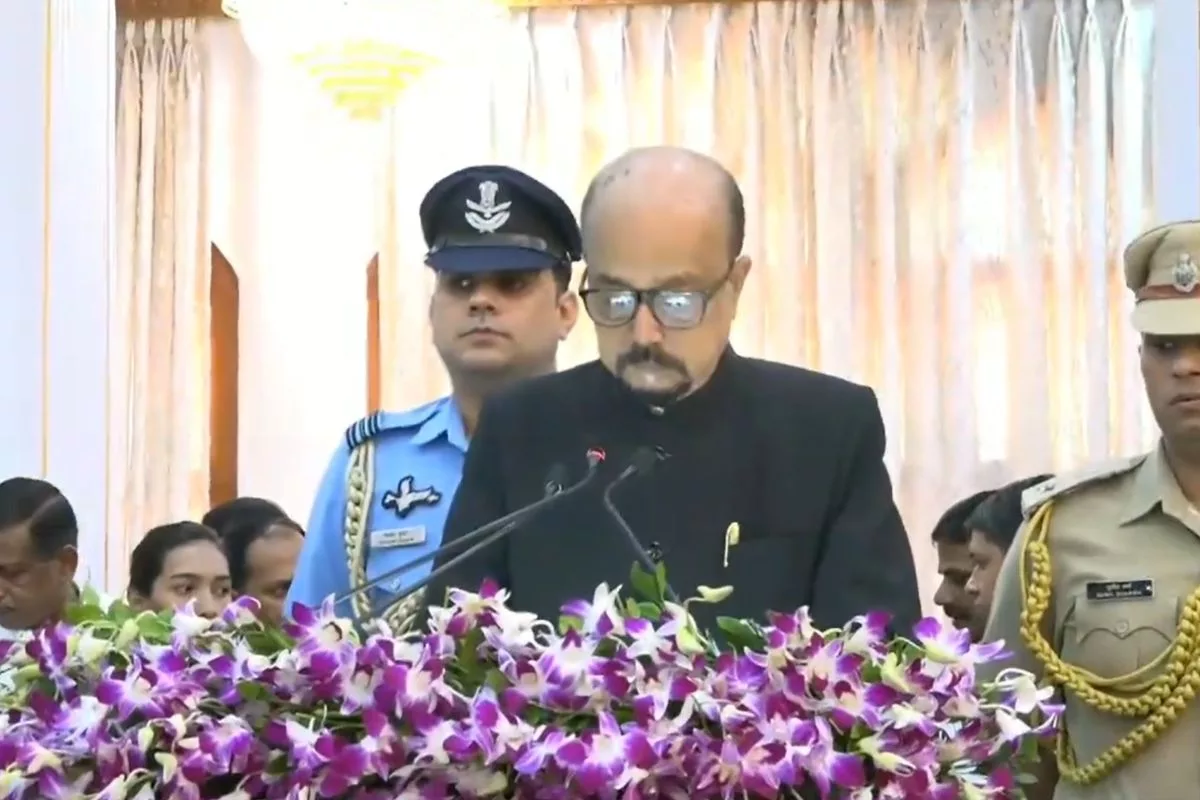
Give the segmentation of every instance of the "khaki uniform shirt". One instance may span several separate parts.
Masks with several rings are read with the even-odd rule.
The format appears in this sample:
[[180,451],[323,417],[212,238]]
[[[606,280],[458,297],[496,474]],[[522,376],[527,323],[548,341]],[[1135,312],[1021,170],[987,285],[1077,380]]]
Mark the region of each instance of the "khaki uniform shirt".
[[[1157,452],[1090,475],[1055,480],[1032,490],[1025,496],[1027,511],[1053,498],[1052,517],[1046,539],[1051,555],[1053,601],[1043,621],[1043,634],[1065,662],[1104,678],[1121,677],[1151,662],[1173,643],[1181,605],[1200,582],[1200,514],[1186,501],[1159,447]],[[1152,744],[1094,785],[1082,786],[1060,778],[1054,800],[1181,800],[1200,797],[1200,711],[1193,704]],[[1019,630],[1023,598],[1018,568],[1027,530],[1022,530],[1007,556],[999,578],[985,640],[1004,640],[1015,657],[994,668],[1018,667],[1042,678],[1042,666],[1030,653]],[[1084,767],[1143,721],[1099,713],[1067,692],[1063,721],[1078,764]],[[1150,596],[1098,598],[1119,581],[1146,581],[1136,593]]]

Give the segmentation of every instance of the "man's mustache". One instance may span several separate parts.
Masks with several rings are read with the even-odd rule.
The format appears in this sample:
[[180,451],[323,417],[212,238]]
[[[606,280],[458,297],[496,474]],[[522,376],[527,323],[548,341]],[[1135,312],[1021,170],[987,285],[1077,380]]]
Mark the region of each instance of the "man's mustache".
[[688,370],[684,363],[667,353],[657,348],[645,346],[635,346],[618,357],[616,364],[617,372],[623,372],[626,368],[647,364],[651,364],[677,372],[684,377],[688,376]]

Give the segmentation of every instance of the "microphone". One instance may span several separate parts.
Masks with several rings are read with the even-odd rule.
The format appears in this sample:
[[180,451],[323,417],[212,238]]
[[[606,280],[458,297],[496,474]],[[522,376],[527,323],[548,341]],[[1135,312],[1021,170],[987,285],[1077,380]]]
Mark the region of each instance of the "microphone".
[[[642,447],[636,451],[630,464],[603,490],[602,501],[605,510],[615,522],[627,540],[641,565],[653,576],[658,570],[658,563],[642,545],[635,533],[613,502],[612,496],[617,487],[635,474],[649,472],[660,458],[656,450],[648,447]],[[674,603],[680,603],[678,596],[668,584],[665,588],[666,599]]]
[[426,585],[513,531],[523,522],[564,498],[577,492],[592,481],[596,473],[596,468],[603,459],[603,452],[588,451],[588,471],[581,480],[564,489],[562,483],[566,476],[566,468],[560,464],[554,465],[549,472],[545,484],[545,493],[542,498],[478,528],[424,555],[400,565],[384,573],[335,599],[336,606],[394,579],[447,553],[455,552],[469,545],[475,544],[404,590],[399,596],[388,602],[394,604],[423,589]]

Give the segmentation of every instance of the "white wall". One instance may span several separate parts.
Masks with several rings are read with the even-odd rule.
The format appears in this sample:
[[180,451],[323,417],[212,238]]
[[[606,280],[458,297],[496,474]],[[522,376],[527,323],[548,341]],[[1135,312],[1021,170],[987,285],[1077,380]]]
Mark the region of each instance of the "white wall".
[[103,574],[107,473],[106,451],[108,303],[115,69],[115,4],[50,0],[42,3],[13,3],[0,30],[0,69],[10,76],[0,100],[5,122],[0,130],[0,241],[5,257],[0,266],[0,371],[5,385],[0,394],[0,476],[37,475],[56,483],[71,500],[81,520],[84,569],[97,577]]
[[24,76],[23,80],[6,80],[3,85],[3,110],[6,124],[0,126],[0,243],[3,254],[0,266],[0,340],[6,344],[0,350],[0,371],[6,388],[0,392],[0,476],[37,475],[44,473],[42,404],[44,240],[44,170],[46,147],[44,140],[46,9],[39,3],[14,4],[0,29],[0,71],[9,76]]
[[1154,104],[1153,113],[1155,199],[1157,222],[1200,219],[1200,0],[1153,0],[1155,23],[1154,49],[1156,62],[1153,87]]

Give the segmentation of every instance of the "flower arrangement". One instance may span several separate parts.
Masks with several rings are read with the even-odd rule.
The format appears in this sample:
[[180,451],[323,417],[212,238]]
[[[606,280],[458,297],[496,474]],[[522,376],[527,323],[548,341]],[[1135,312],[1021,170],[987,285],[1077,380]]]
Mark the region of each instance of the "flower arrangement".
[[[601,585],[590,600],[565,605],[559,626],[506,607],[506,592],[486,584],[479,592],[451,591],[446,607],[431,609],[427,631],[397,636],[383,629],[362,640],[328,601],[318,609],[298,608],[283,632],[265,629],[255,619],[253,601],[240,600],[215,621],[188,612],[137,614],[120,603],[103,610],[92,596],[70,612],[69,619],[1,652],[8,688],[0,691],[0,798],[129,800],[225,798],[528,798],[532,800],[771,797],[814,798],[1021,798],[1020,777],[1059,712],[1027,674],[1010,669],[985,686],[974,682],[974,665],[1003,656],[998,646],[972,647],[965,635],[928,618],[916,626],[913,640],[887,640],[883,615],[868,614],[837,630],[817,631],[805,611],[770,614],[765,624],[720,618],[724,652],[697,628],[686,607],[664,601],[665,576],[634,569],[634,599]],[[704,589],[694,602],[718,601],[729,591]]]

